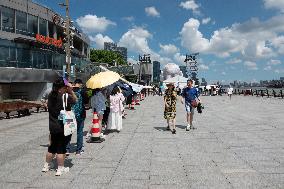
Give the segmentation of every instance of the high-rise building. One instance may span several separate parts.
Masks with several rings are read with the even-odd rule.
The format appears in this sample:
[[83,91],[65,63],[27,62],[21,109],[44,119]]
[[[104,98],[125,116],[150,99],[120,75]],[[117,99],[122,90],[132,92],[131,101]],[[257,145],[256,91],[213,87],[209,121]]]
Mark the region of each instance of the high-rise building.
[[111,51],[119,53],[126,62],[127,62],[127,48],[125,47],[118,47],[116,43],[109,42],[105,42],[104,45],[104,50]]
[[153,61],[153,82],[160,82],[160,72],[161,74],[160,66],[160,62],[156,61]]
[[202,86],[206,86],[207,84],[206,80],[204,79],[206,78],[202,78],[201,85]]
[[186,66],[179,66],[180,69],[183,74],[184,75],[182,76],[187,78],[187,73]]

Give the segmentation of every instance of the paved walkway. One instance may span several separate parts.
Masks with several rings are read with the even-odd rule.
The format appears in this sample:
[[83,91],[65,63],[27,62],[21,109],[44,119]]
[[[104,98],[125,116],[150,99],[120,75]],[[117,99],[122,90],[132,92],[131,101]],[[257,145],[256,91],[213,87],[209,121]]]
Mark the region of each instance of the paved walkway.
[[[185,110],[179,102],[178,106],[177,125],[178,125],[177,134],[173,135],[165,129],[165,121],[163,117],[163,104],[162,97],[148,97],[136,111],[129,112],[123,126],[123,131],[119,133],[112,133],[107,136],[105,142],[100,144],[85,144],[85,153],[81,156],[70,155],[66,164],[71,167],[70,172],[60,177],[54,177],[55,171],[51,171],[45,174],[40,172],[44,161],[44,155],[47,150],[48,138],[48,128],[47,113],[34,114],[28,117],[18,118],[7,120],[0,120],[0,188],[121,188],[125,189],[130,188],[164,189],[213,188],[219,189],[236,188],[242,189],[249,188],[275,188],[280,189],[284,188],[284,100],[252,97],[234,96],[231,101],[226,97],[202,97],[206,107],[203,114],[195,114],[195,125],[198,129],[193,131],[185,132]],[[86,125],[90,124],[91,120],[89,115]]]

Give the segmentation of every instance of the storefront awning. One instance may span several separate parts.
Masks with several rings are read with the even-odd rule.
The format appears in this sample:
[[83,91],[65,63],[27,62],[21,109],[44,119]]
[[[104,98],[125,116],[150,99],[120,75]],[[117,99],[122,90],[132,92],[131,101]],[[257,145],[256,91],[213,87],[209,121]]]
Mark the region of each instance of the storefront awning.
[[23,82],[53,82],[59,77],[59,73],[58,72],[54,70],[36,69],[16,68],[9,68],[1,67],[0,70],[0,83],[4,83]]

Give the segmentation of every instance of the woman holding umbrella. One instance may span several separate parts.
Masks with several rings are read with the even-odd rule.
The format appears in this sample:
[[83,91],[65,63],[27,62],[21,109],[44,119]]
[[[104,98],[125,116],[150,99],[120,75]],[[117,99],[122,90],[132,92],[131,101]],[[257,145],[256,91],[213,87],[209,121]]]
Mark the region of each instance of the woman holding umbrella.
[[[102,130],[102,121],[104,112],[106,109],[106,104],[105,106],[106,101],[106,98],[104,94],[103,93],[103,88],[104,88],[111,85],[120,79],[120,75],[114,72],[110,71],[104,71],[106,72],[101,72],[93,76],[88,80],[86,84],[87,88],[95,90],[92,98],[91,99],[91,104],[94,111],[95,112],[98,114],[99,122],[99,132],[103,131]],[[101,139],[103,138],[103,134],[101,133],[100,132]]]
[[[164,117],[167,121],[168,127],[167,125],[167,130],[170,130],[171,130],[172,134],[176,134],[176,127],[175,123],[176,111],[176,107],[177,95],[175,90],[174,89],[174,84],[172,83],[168,83],[170,84],[167,84],[168,89],[165,91],[164,102],[165,104]],[[172,130],[171,129],[170,124],[171,121],[172,123]]]

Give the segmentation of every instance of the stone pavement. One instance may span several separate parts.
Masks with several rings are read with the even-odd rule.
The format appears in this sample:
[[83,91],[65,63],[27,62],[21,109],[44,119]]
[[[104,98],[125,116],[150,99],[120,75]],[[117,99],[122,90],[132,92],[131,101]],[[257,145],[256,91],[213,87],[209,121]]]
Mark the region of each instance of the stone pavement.
[[[124,120],[123,129],[120,133],[111,133],[106,136],[106,141],[100,144],[85,144],[85,153],[81,156],[70,155],[66,162],[71,171],[60,177],[54,177],[55,170],[45,173],[41,173],[48,142],[48,113],[33,114],[28,117],[0,120],[0,188],[107,188],[164,189],[213,188],[220,189],[235,188],[240,189],[253,188],[284,189],[284,100],[280,99],[234,96],[231,101],[226,96],[206,97],[202,98],[206,108],[202,114],[196,113],[194,124],[198,130],[185,132],[185,114],[183,106],[179,103],[177,109],[177,134],[174,135],[164,129],[166,125],[163,116],[163,101],[161,97],[148,97],[135,111],[128,111],[127,119]],[[85,126],[85,130],[91,123],[90,113]],[[72,140],[74,145],[75,135]]]

